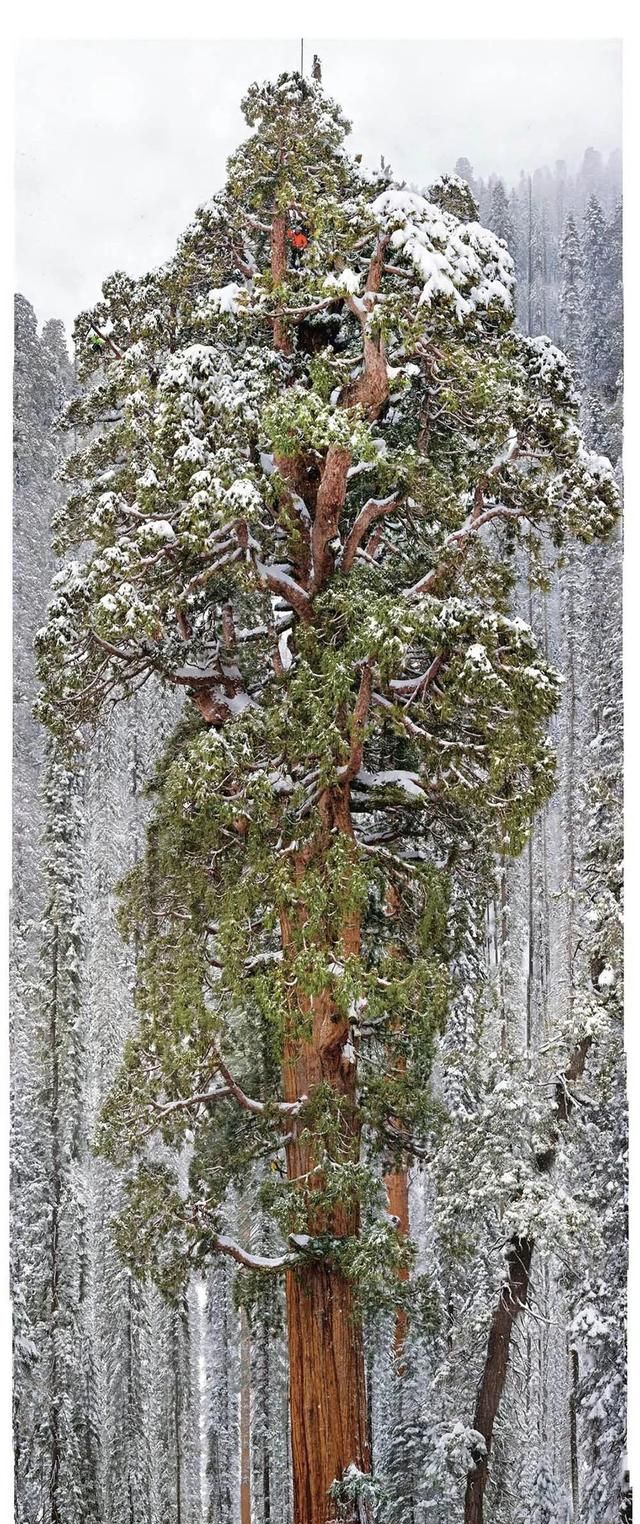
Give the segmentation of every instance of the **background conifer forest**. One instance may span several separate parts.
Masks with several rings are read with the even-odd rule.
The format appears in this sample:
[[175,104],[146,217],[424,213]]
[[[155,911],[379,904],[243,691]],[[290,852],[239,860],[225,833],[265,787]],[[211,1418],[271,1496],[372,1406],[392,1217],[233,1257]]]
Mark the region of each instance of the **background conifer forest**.
[[620,163],[586,147],[580,171],[542,165],[513,185],[476,179],[470,159],[444,165],[436,183],[410,186],[349,156],[348,124],[315,66],[248,90],[245,139],[229,161],[227,183],[197,212],[167,264],[136,280],[116,271],[70,335],[15,297],[14,568],[15,662],[11,1128],[15,1514],[18,1524],[605,1524],[632,1518],[625,1448],[626,1108],[622,1007],[621,630],[622,222]]

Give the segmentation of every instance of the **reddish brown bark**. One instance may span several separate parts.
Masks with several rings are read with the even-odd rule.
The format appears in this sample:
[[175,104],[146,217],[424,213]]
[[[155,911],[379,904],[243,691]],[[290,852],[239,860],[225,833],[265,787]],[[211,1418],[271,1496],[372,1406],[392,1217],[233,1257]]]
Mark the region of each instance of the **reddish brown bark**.
[[[407,1167],[399,1166],[398,1168],[385,1174],[385,1183],[389,1213],[398,1219],[398,1233],[401,1238],[408,1239],[410,1232],[409,1194],[409,1179]],[[405,1372],[404,1361],[404,1353],[408,1328],[408,1316],[404,1307],[399,1306],[396,1311],[394,1327],[394,1353],[398,1375],[403,1376]],[[398,1278],[401,1283],[408,1283],[410,1276],[409,1266],[402,1266],[398,1271]]]
[[[280,285],[285,275],[287,267],[287,220],[284,212],[275,214],[272,224],[271,237],[271,274],[275,289]],[[282,353],[290,353],[291,345],[285,321],[280,317],[276,317],[273,321],[273,333],[274,347]]]
[[399,495],[395,493],[383,500],[371,499],[362,509],[346,539],[341,564],[342,573],[347,573],[351,569],[358,549],[370,526],[379,519],[396,510],[400,505]]
[[329,1497],[330,1486],[352,1462],[365,1473],[370,1470],[370,1461],[362,1331],[354,1316],[352,1286],[332,1268],[318,1265],[303,1274],[287,1273],[287,1304],[292,1457],[294,1490],[294,1524],[326,1524],[336,1516],[336,1507]]
[[384,342],[381,336],[372,339],[365,333],[363,341],[363,366],[361,374],[344,388],[340,400],[342,406],[347,407],[360,406],[367,418],[374,420],[378,417],[389,395],[389,386]]
[[[354,1305],[353,1288],[334,1262],[309,1260],[309,1265],[287,1272],[286,1287],[289,1357],[290,1414],[294,1497],[294,1524],[328,1524],[335,1516],[335,1506],[329,1495],[331,1486],[352,1463],[365,1473],[370,1469],[370,1454],[362,1324]],[[284,1046],[283,1081],[285,1101],[313,1093],[320,1083],[330,1086],[341,1109],[341,1160],[358,1159],[360,1148],[360,1125],[356,1101],[355,1065],[344,1061],[342,1050],[348,1033],[348,1023],[337,1011],[330,991],[310,998],[299,993],[292,1015],[292,1031]],[[358,1235],[360,1223],[357,1204],[342,1204],[330,1211],[314,1208],[313,1195],[323,1183],[317,1144],[310,1130],[302,1129],[287,1146],[288,1179],[306,1193],[306,1230],[312,1238],[323,1233],[339,1239]],[[352,836],[347,785],[324,795],[320,805],[322,827],[315,842],[297,859],[296,874],[301,881],[311,862],[321,862],[327,850],[329,834],[335,829]],[[359,952],[361,923],[355,911],[344,918],[338,954],[345,956]],[[305,920],[304,911],[294,920],[281,916],[284,953],[294,948],[296,935]],[[301,1018],[311,1030],[308,1039],[295,1036]]]
[[[329,1524],[337,1510],[328,1493],[351,1464],[368,1473],[370,1457],[362,1324],[354,1304],[353,1288],[333,1258],[319,1259],[310,1254],[308,1263],[287,1271],[286,1282],[289,1358],[289,1387],[295,1524]],[[356,1066],[343,1052],[349,1030],[348,1022],[336,1007],[331,989],[311,997],[294,988],[283,1056],[283,1098],[293,1101],[325,1084],[333,1092],[340,1129],[339,1155],[342,1162],[359,1159],[361,1127],[356,1100]],[[337,538],[346,493],[350,451],[330,446],[321,470],[305,457],[276,462],[280,475],[309,511],[310,523],[300,534],[300,560],[295,573],[303,591],[297,613],[304,619],[313,618],[311,598],[330,579],[334,566],[333,540]],[[318,804],[319,823],[315,837],[298,855],[294,872],[299,883],[311,866],[321,870],[336,831],[353,841],[349,799],[349,783],[361,765],[364,734],[372,693],[371,665],[365,664],[350,729],[350,752],[340,785],[324,794]],[[287,1148],[287,1179],[304,1197],[305,1229],[312,1240],[322,1235],[339,1240],[357,1236],[360,1228],[358,1203],[343,1203],[330,1210],[314,1204],[314,1194],[322,1191],[322,1152],[312,1128],[293,1125]],[[363,366],[361,375],[342,392],[341,405],[360,405],[368,417],[377,418],[389,394],[383,337],[371,333],[368,320],[381,279],[385,241],[380,239],[371,262],[364,303],[357,309],[363,332]],[[346,957],[360,953],[360,916],[353,910],[345,915],[338,939],[328,933],[324,949]],[[286,217],[277,213],[272,223],[271,272],[275,290],[283,281],[287,266]],[[307,917],[299,906],[280,914],[284,959],[293,958]],[[274,346],[285,353],[291,345],[283,318],[274,319]],[[354,1503],[353,1520],[363,1524],[362,1504]]]
[[346,498],[347,474],[351,459],[351,453],[342,447],[333,445],[328,450],[317,496],[311,537],[312,549],[312,590],[316,591],[323,587],[334,568],[334,555],[330,547],[338,532],[340,516]]
[[376,294],[380,287],[384,264],[384,259],[389,240],[387,235],[378,240],[370,265],[365,286],[365,293],[362,299],[348,298],[348,306],[361,322],[363,338],[363,365],[361,374],[344,388],[339,401],[343,407],[361,405],[366,417],[373,420],[378,417],[389,395],[389,385],[385,345],[381,332],[373,336],[370,329],[370,319]]

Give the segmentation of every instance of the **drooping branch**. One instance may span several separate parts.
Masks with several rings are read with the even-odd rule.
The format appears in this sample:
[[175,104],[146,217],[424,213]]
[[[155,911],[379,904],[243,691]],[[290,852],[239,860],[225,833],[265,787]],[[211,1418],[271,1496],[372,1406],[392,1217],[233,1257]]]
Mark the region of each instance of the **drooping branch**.
[[416,724],[406,713],[399,711],[398,706],[382,695],[375,692],[372,697],[373,704],[387,711],[394,723],[399,723],[406,732],[413,737],[425,737],[427,733],[424,728]]
[[[506,1381],[512,1332],[519,1315],[526,1308],[530,1283],[531,1266],[535,1245],[534,1237],[514,1234],[507,1245],[505,1260],[505,1276],[491,1324],[484,1367],[477,1393],[473,1427],[482,1436],[483,1446],[468,1477],[465,1498],[464,1524],[484,1524],[484,1497],[489,1474],[489,1463],[495,1423]],[[564,1071],[557,1079],[555,1089],[554,1121],[548,1147],[535,1155],[535,1167],[542,1173],[549,1174],[555,1163],[560,1135],[560,1126],[569,1120],[574,1106],[572,1087],[583,1073],[592,1040],[589,1035],[578,1042]]]
[[183,596],[186,597],[201,587],[205,586],[209,581],[217,575],[219,571],[242,558],[243,552],[242,547],[238,546],[235,540],[229,540],[227,546],[221,547],[224,552],[218,559],[192,578],[185,586]]
[[182,1110],[188,1110],[201,1105],[213,1104],[219,1100],[228,1099],[233,1095],[230,1086],[217,1086],[212,1090],[206,1090],[194,1093],[187,1097],[183,1097],[170,1102],[153,1101],[152,1106],[161,1119]]
[[123,662],[127,663],[140,658],[140,652],[133,649],[127,649],[120,647],[98,635],[96,631],[89,625],[89,636],[101,649],[111,656]]
[[242,1108],[256,1115],[264,1116],[272,1113],[290,1118],[298,1115],[301,1109],[307,1100],[307,1096],[301,1096],[297,1100],[266,1103],[257,1100],[246,1095],[234,1079],[220,1055],[216,1054],[216,1066],[225,1081],[226,1086],[233,1097]]
[[[194,1092],[190,1095],[165,1102],[155,1100],[151,1102],[159,1122],[178,1112],[215,1104],[222,1100],[232,1100],[249,1113],[280,1125],[281,1121],[290,1121],[298,1116],[308,1097],[304,1095],[293,1101],[262,1102],[246,1094],[234,1078],[220,1056],[216,1055],[216,1068],[224,1080],[224,1084]],[[145,1131],[153,1131],[153,1126]]]
[[426,671],[415,678],[409,679],[391,679],[389,687],[395,698],[404,698],[409,701],[423,694],[432,685],[439,673],[445,661],[445,653],[439,652]]

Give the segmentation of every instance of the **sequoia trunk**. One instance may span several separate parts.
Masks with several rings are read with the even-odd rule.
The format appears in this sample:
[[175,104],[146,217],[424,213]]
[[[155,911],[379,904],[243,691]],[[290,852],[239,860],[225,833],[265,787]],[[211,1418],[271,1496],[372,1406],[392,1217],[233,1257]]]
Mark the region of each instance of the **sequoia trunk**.
[[370,1469],[362,1326],[354,1311],[352,1285],[330,1265],[320,1265],[287,1274],[287,1302],[292,1459],[294,1492],[294,1524],[326,1524],[337,1517],[337,1509],[329,1494],[330,1485],[353,1463],[364,1473]]
[[[353,1287],[330,1259],[310,1263],[287,1273],[286,1290],[288,1335],[290,1412],[295,1524],[329,1524],[338,1514],[329,1493],[332,1483],[339,1480],[350,1465],[368,1473],[370,1464],[362,1321],[354,1306]],[[346,1155],[356,1158],[360,1149],[352,1068],[340,1064],[340,1050],[323,1048],[330,1019],[328,1003],[319,998],[314,1008],[314,1043],[302,1043],[285,1060],[285,1094],[311,1094],[318,1083],[330,1083],[342,1105]],[[306,1226],[309,1235],[326,1234],[339,1240],[354,1236],[360,1231],[358,1207],[337,1206],[331,1213],[315,1213],[311,1191]],[[292,1183],[312,1179],[317,1164],[311,1138],[292,1142],[288,1148],[288,1175]],[[360,1524],[366,1519],[356,1503],[352,1518]]]
[[[312,1240],[324,1237],[338,1242],[356,1237],[361,1227],[357,1200],[342,1200],[329,1209],[316,1201],[324,1185],[322,1149],[310,1126],[294,1130],[287,1146],[288,1179],[304,1199],[305,1231],[311,1241],[308,1262],[287,1272],[286,1288],[288,1335],[290,1411],[295,1524],[329,1524],[337,1518],[337,1507],[329,1492],[333,1483],[340,1480],[351,1465],[367,1474],[370,1462],[362,1319],[354,1304],[353,1287],[332,1256],[316,1255]],[[319,1086],[332,1089],[340,1142],[333,1148],[342,1165],[359,1160],[360,1126],[356,1093],[356,1065],[351,1054],[343,1052],[349,1033],[349,1021],[337,1011],[333,994],[328,990],[311,997],[297,991],[283,1057],[283,1087],[286,1100],[313,1095]],[[322,862],[333,830],[351,836],[348,787],[322,797],[319,810],[322,825],[316,840],[296,864],[296,877],[300,883],[311,861]],[[344,919],[335,956],[357,956],[360,944],[360,923],[358,913],[350,909]],[[295,920],[281,916],[284,955],[295,950],[296,940],[307,917],[301,908]],[[353,1511],[339,1516],[356,1524],[366,1524],[368,1515],[360,1501],[354,1501]],[[301,1020],[306,1035],[299,1035]]]

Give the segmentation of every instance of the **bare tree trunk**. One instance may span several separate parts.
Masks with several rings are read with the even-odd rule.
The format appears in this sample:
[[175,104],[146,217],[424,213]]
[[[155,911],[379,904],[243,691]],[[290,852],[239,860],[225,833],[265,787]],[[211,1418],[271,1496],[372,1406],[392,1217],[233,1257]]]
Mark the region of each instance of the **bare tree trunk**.
[[[362,1324],[354,1306],[353,1287],[331,1262],[320,1261],[286,1273],[291,1440],[294,1499],[294,1524],[325,1524],[336,1515],[328,1493],[331,1486],[352,1463],[365,1473],[370,1470],[370,1457]],[[310,1094],[323,1076],[345,1100],[345,1130],[351,1129],[350,1156],[357,1157],[359,1141],[354,1105],[354,1080],[322,1052],[318,1038],[325,1015],[320,1010],[315,1017],[316,1047],[305,1043],[296,1056],[295,1066],[287,1064],[285,1094]],[[356,1235],[360,1229],[358,1209],[339,1207],[330,1214],[309,1213],[307,1225],[310,1235],[326,1233],[338,1239]],[[288,1171],[291,1181],[312,1176],[315,1164],[312,1139],[288,1146]],[[296,1076],[291,1084],[292,1066]]]
[[240,1314],[240,1516],[241,1524],[251,1524],[251,1338],[246,1310],[242,1308]]
[[578,1450],[577,1407],[577,1396],[579,1377],[579,1361],[576,1349],[569,1349],[570,1375],[569,1417],[570,1423],[570,1456],[573,1517],[577,1522],[579,1516],[579,1473]]
[[[410,1232],[409,1190],[409,1178],[408,1169],[400,1164],[398,1168],[385,1174],[385,1184],[387,1195],[389,1213],[398,1219],[398,1234],[403,1239],[408,1239]],[[394,1352],[398,1376],[403,1376],[405,1372],[403,1359],[408,1329],[408,1319],[406,1309],[399,1305],[396,1311],[394,1327]],[[398,1271],[398,1279],[403,1283],[407,1283],[410,1277],[409,1266],[402,1266]]]
[[[484,1497],[489,1475],[489,1464],[495,1423],[504,1389],[507,1374],[511,1339],[515,1322],[527,1304],[532,1259],[535,1243],[533,1238],[514,1236],[509,1243],[506,1256],[506,1275],[491,1323],[484,1367],[477,1393],[473,1425],[484,1441],[484,1451],[477,1455],[473,1469],[469,1472],[465,1496],[464,1524],[484,1524]],[[592,1039],[586,1036],[576,1046],[565,1070],[557,1079],[555,1097],[555,1126],[547,1149],[536,1156],[536,1166],[540,1173],[548,1174],[554,1166],[559,1138],[558,1126],[568,1121],[574,1105],[570,1087],[582,1076]]]
[[335,1269],[318,1264],[302,1274],[287,1272],[287,1307],[289,1342],[289,1375],[294,1502],[294,1524],[327,1524],[337,1512],[328,1495],[333,1481],[340,1478],[351,1463],[368,1473],[370,1464],[362,1327],[355,1314],[352,1287]]
[[506,1380],[511,1339],[516,1319],[526,1305],[534,1243],[531,1239],[514,1238],[510,1244],[507,1256],[507,1274],[492,1321],[488,1342],[485,1364],[477,1396],[473,1425],[484,1439],[485,1453],[479,1456],[473,1470],[469,1473],[466,1490],[464,1520],[466,1524],[483,1524],[484,1496],[489,1474],[489,1463],[494,1426]]
[[[352,1464],[365,1473],[371,1470],[362,1322],[355,1306],[352,1286],[331,1259],[311,1258],[307,1266],[287,1271],[286,1283],[289,1359],[289,1388],[295,1524],[329,1524],[337,1512],[328,1491]],[[341,1114],[341,1160],[357,1160],[360,1152],[360,1127],[356,1099],[356,1065],[344,1062],[342,1050],[349,1031],[348,1022],[336,1011],[333,997],[328,991],[312,998],[297,992],[297,1012],[292,1010],[292,1035],[285,1045],[283,1081],[285,1100],[312,1094],[319,1085],[330,1086]],[[307,1192],[307,1231],[311,1238],[325,1234],[337,1240],[357,1236],[360,1227],[358,1205],[339,1205],[330,1211],[313,1209],[313,1192],[322,1189],[322,1174],[313,1137],[306,1129],[287,1144],[288,1177]],[[295,867],[301,881],[312,858],[316,865],[326,857],[328,834],[336,829],[352,837],[348,786],[324,797],[319,809],[323,825],[316,840]],[[349,911],[342,926],[340,953],[347,956],[357,954],[360,943],[360,923],[357,913]],[[281,917],[285,958],[306,915],[302,909],[299,924]],[[310,1041],[294,1037],[302,1014],[312,1027]],[[365,1524],[366,1515],[357,1501],[347,1518]]]

